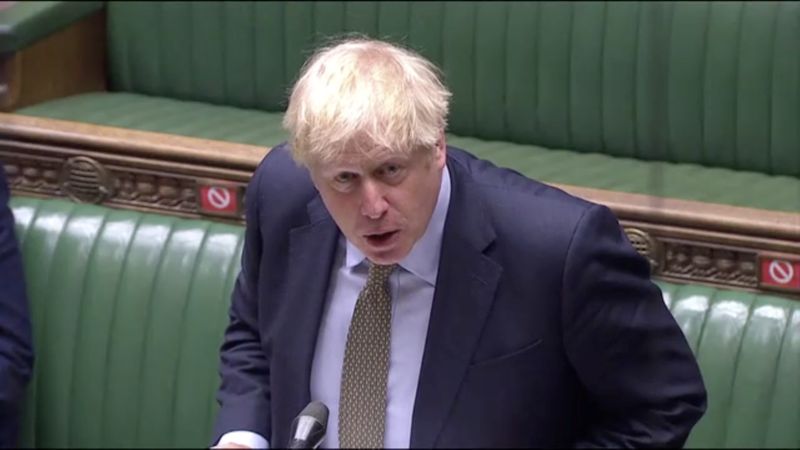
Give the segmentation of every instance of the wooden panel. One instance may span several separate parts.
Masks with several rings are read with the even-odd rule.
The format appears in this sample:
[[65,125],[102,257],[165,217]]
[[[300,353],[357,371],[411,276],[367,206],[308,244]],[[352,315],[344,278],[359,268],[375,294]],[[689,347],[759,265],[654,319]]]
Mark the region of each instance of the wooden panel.
[[16,75],[18,71],[19,62],[16,54],[0,54],[0,111],[5,110],[6,105],[10,105],[15,99],[19,97],[19,83],[12,83],[12,80],[20,78]]
[[206,164],[211,168],[229,168],[251,173],[266,153],[265,147],[214,140],[209,140],[176,135],[97,125],[92,124],[7,113],[0,113],[0,138],[15,141],[51,145],[55,147],[77,148],[168,161]]
[[622,219],[665,225],[681,226],[693,229],[699,229],[745,235],[784,239],[800,242],[800,213],[792,213],[772,211],[710,203],[619,192],[565,185],[560,187],[574,195],[607,205]]
[[0,111],[11,111],[48,100],[88,92],[106,90],[105,57],[105,10],[101,10],[51,35],[12,55],[7,55],[0,60],[0,82],[7,87],[0,93]]
[[[243,204],[246,186],[254,170],[269,149],[256,146],[11,114],[0,113],[0,161],[4,164],[13,192],[24,195],[68,197],[76,201],[104,204],[109,206],[239,223],[244,223]],[[654,277],[673,281],[705,284],[760,292],[780,291],[782,295],[800,297],[800,293],[762,283],[760,265],[765,255],[793,260],[800,258],[800,213],[794,214],[560,185],[556,186],[572,194],[608,206],[615,212],[634,247],[650,261]]]

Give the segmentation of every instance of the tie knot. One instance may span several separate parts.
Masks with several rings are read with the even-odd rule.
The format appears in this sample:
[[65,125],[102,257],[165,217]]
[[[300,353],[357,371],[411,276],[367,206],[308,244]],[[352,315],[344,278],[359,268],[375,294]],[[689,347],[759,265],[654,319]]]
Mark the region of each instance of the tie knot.
[[369,267],[367,283],[369,285],[376,285],[381,286],[385,284],[389,276],[393,270],[396,266],[396,264],[386,265],[379,265],[370,263]]

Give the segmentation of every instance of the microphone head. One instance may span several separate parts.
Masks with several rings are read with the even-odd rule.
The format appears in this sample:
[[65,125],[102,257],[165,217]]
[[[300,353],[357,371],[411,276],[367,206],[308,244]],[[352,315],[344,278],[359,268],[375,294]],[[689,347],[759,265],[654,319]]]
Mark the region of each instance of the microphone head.
[[326,432],[329,412],[327,407],[322,402],[314,401],[307,405],[293,421],[291,429],[291,437],[287,448],[294,449],[314,449],[318,447],[322,441]]
[[308,416],[312,417],[316,420],[326,428],[328,421],[329,411],[326,405],[321,402],[317,401],[313,401],[306,406],[301,412],[298,416]]

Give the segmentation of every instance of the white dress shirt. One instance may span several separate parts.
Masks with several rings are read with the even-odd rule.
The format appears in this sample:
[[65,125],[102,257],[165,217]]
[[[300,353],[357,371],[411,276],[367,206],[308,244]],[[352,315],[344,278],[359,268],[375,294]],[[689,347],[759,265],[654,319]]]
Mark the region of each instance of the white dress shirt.
[[[444,224],[449,204],[451,187],[449,173],[445,167],[436,205],[426,231],[389,278],[389,287],[392,300],[391,339],[387,394],[387,405],[384,444],[385,448],[409,448],[412,417],[437,275]],[[321,322],[313,360],[310,381],[311,401],[322,401],[330,410],[326,437],[321,448],[338,448],[338,421],[340,381],[347,335],[358,295],[366,283],[368,269],[363,253],[342,236],[332,270],[328,294]],[[249,431],[236,431],[224,434],[218,444],[233,442],[255,448],[269,448],[269,443],[264,437]]]

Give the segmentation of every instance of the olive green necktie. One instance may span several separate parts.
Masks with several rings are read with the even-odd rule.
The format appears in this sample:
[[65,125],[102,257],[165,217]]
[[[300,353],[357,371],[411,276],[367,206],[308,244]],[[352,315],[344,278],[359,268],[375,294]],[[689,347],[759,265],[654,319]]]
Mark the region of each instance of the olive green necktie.
[[358,297],[349,329],[346,343],[340,390],[339,421],[339,443],[341,448],[382,448],[384,444],[387,381],[390,349],[391,303],[387,281],[395,265],[376,265],[371,264],[366,285]]

